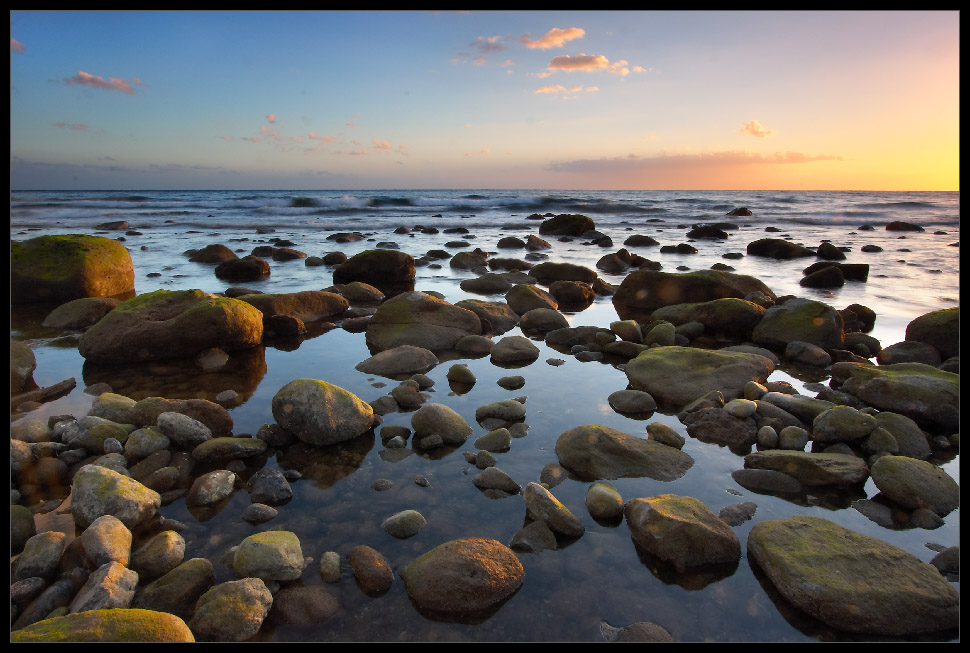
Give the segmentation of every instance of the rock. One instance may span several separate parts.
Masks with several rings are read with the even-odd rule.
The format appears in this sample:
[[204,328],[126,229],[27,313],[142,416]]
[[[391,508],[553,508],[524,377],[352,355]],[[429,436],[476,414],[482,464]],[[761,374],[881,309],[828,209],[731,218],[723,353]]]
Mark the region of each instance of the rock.
[[542,221],[539,225],[539,231],[540,235],[551,235],[580,236],[589,231],[595,229],[595,224],[593,220],[586,216],[578,214],[560,214]]
[[665,445],[681,450],[686,443],[686,440],[670,426],[661,422],[651,422],[647,427],[648,440],[653,440]]
[[130,606],[139,577],[136,572],[115,561],[111,561],[102,565],[90,574],[87,580],[69,605],[69,612],[73,613],[99,609],[126,608]]
[[26,506],[15,504],[11,504],[10,515],[10,549],[11,555],[16,555],[22,552],[27,541],[36,534],[36,528],[34,523],[33,514]]
[[834,406],[821,412],[813,419],[812,432],[812,440],[823,444],[853,441],[867,436],[879,425],[874,416],[859,411],[849,406]]
[[291,317],[307,323],[330,319],[343,313],[349,308],[349,302],[342,296],[333,292],[321,291],[301,291],[288,293],[269,293],[243,295],[240,300],[257,308],[262,314],[264,320],[276,315],[282,315]]
[[21,553],[12,564],[11,577],[13,581],[18,581],[33,577],[40,577],[49,582],[54,580],[58,568],[58,564],[67,544],[67,538],[65,533],[54,531],[44,531],[32,536],[27,540]]
[[754,491],[784,494],[792,494],[801,492],[803,488],[802,483],[793,477],[782,472],[769,469],[750,469],[746,468],[732,471],[732,478],[741,486]]
[[494,466],[483,468],[483,471],[472,479],[473,484],[481,490],[498,490],[510,494],[516,494],[521,491],[521,486],[511,477],[506,473]]
[[524,405],[520,402],[513,399],[502,400],[478,407],[475,413],[476,421],[481,423],[489,419],[493,419],[506,422],[514,422],[524,419],[526,412]]
[[676,570],[681,572],[687,569],[706,565],[736,563],[741,557],[740,542],[729,526],[715,515],[698,499],[670,494],[665,494],[651,497],[634,499],[627,502],[624,512],[633,539],[636,545],[650,554],[673,565]]
[[480,334],[482,330],[481,319],[472,311],[456,306],[436,297],[420,292],[411,292],[398,295],[384,302],[368,322],[365,340],[372,351],[381,351],[402,345],[412,345],[433,351],[452,349],[463,336]]
[[531,268],[528,275],[534,278],[544,285],[550,285],[553,281],[564,280],[591,284],[598,276],[594,270],[581,265],[565,262],[543,262]]
[[121,303],[83,334],[78,342],[79,353],[90,362],[112,364],[178,358],[191,358],[210,348],[218,348],[228,352],[253,347],[261,342],[263,331],[262,314],[253,306],[237,299],[216,296],[197,290],[173,291],[159,290],[144,294]]
[[260,629],[273,604],[273,597],[263,580],[251,576],[237,581],[228,581],[215,585],[205,592],[198,600],[195,613],[189,622],[189,626],[199,639],[207,641],[244,641],[254,636]]
[[523,364],[531,363],[539,357],[540,349],[527,338],[521,335],[503,336],[490,350],[491,359],[494,363]]
[[757,504],[750,502],[735,504],[724,507],[718,514],[719,518],[730,526],[737,526],[752,518],[757,510]]
[[507,428],[498,428],[482,436],[475,440],[474,445],[477,449],[492,452],[500,452],[509,450],[511,442],[511,434]]
[[49,303],[58,304],[85,297],[110,297],[134,292],[134,267],[128,250],[118,241],[98,236],[70,234],[42,236],[25,241],[11,241],[10,260],[11,304]]
[[161,503],[160,495],[134,480],[117,472],[95,465],[85,465],[74,474],[73,481],[71,507],[71,512],[76,523],[83,528],[90,526],[97,518],[107,514],[115,515],[129,530],[152,517]]
[[555,533],[543,522],[539,521],[532,521],[519,530],[513,537],[509,545],[512,550],[517,551],[531,553],[538,553],[544,550],[556,550],[558,546]]
[[407,374],[422,373],[426,372],[438,365],[439,361],[432,351],[427,349],[410,345],[403,345],[382,351],[356,365],[355,369],[366,374],[375,374],[390,377]]
[[650,316],[652,320],[664,320],[678,326],[696,322],[703,326],[703,332],[719,340],[734,341],[750,340],[751,333],[764,316],[765,308],[753,302],[735,296],[701,302],[673,304],[656,309]]
[[250,478],[250,500],[255,504],[264,504],[275,506],[287,503],[293,496],[292,487],[282,472],[276,469],[268,467],[264,467]]
[[922,226],[903,221],[892,221],[886,224],[885,230],[890,231],[903,231],[922,232],[926,230]]
[[272,412],[277,423],[302,441],[312,445],[325,446],[353,439],[371,429],[374,424],[374,412],[372,407],[347,390],[321,380],[309,379],[295,379],[279,390],[272,399]]
[[513,284],[501,274],[493,273],[486,273],[474,278],[462,280],[459,285],[461,289],[470,292],[485,294],[503,294],[509,290]]
[[915,362],[937,367],[943,362],[939,350],[933,346],[919,341],[912,340],[893,344],[879,350],[876,356],[877,364],[884,365],[899,363]]
[[623,515],[624,503],[618,490],[612,484],[602,481],[591,483],[587,491],[585,502],[589,514],[595,519],[608,522],[620,519]]
[[876,413],[875,418],[878,425],[890,433],[898,446],[898,454],[909,458],[926,459],[931,455],[932,451],[924,433],[914,421],[906,416],[888,411]]
[[504,302],[492,302],[474,299],[466,299],[454,303],[455,306],[469,310],[478,315],[482,324],[483,333],[491,333],[499,335],[508,331],[516,326],[519,321],[519,316]]
[[672,323],[664,321],[660,321],[655,323],[643,336],[643,344],[651,347],[666,347],[675,345],[675,327]]
[[131,553],[132,533],[122,522],[112,515],[103,515],[95,520],[80,536],[85,558],[96,568],[113,561],[127,567]]
[[348,556],[351,569],[361,589],[370,596],[381,596],[389,590],[393,582],[393,573],[389,565],[383,556],[373,548],[365,545],[358,545],[353,548]]
[[626,365],[625,372],[632,388],[650,393],[658,403],[676,406],[683,406],[711,390],[719,390],[728,398],[742,397],[744,385],[750,381],[764,382],[774,369],[773,363],[763,356],[739,352],[727,352],[676,346],[652,348],[641,353]]
[[743,298],[753,292],[760,292],[774,301],[776,295],[763,283],[754,277],[715,270],[706,270],[684,273],[670,273],[640,268],[626,276],[612,300],[620,320],[633,319],[643,322],[649,321],[653,312],[662,307],[677,304],[706,302],[726,298]]
[[509,548],[494,540],[482,538],[468,538],[448,541],[425,553],[402,569],[400,573],[410,598],[419,609],[434,613],[457,614],[476,614],[496,609],[518,590],[524,578],[524,569],[513,552]]
[[164,436],[181,448],[191,450],[212,438],[212,432],[205,424],[182,413],[176,412],[164,412],[157,415],[157,428]]
[[808,288],[840,288],[844,286],[845,282],[845,277],[841,269],[838,265],[826,265],[805,275],[799,282],[800,286]]
[[527,484],[522,493],[526,506],[527,516],[535,520],[544,522],[552,531],[570,537],[579,537],[586,531],[581,521],[543,486],[535,482]]
[[773,306],[766,311],[762,320],[753,330],[752,339],[755,344],[769,348],[782,349],[791,341],[801,341],[813,344],[824,349],[843,349],[844,335],[842,316],[833,308],[822,302],[801,298],[793,298],[783,304]]
[[279,624],[289,624],[304,625],[317,624],[327,620],[336,613],[339,607],[337,599],[324,588],[319,586],[289,586],[281,589],[273,595],[273,604],[269,617],[271,622]]
[[784,239],[776,238],[766,238],[753,241],[748,244],[745,251],[748,255],[768,257],[783,260],[787,260],[801,257],[816,256],[816,252],[808,248]]
[[172,613],[184,619],[190,619],[195,610],[197,599],[216,582],[213,564],[205,558],[193,558],[180,564],[156,580],[143,584],[137,591],[131,607]]
[[807,486],[848,486],[864,483],[870,474],[865,460],[848,454],[836,453],[814,453],[778,449],[755,452],[746,455],[744,461],[745,468],[780,471],[788,475]]
[[917,317],[907,325],[905,333],[905,340],[923,342],[936,348],[944,360],[959,355],[959,307],[955,307],[931,312]]
[[940,516],[944,516],[956,509],[960,502],[960,489],[958,483],[943,470],[928,462],[903,456],[884,455],[873,464],[871,471],[873,481],[882,494],[893,501],[911,510],[922,508],[930,510]]
[[257,438],[249,437],[219,437],[209,439],[196,446],[192,451],[193,458],[199,462],[204,463],[231,460],[239,460],[254,457],[266,451],[268,443]]
[[553,297],[533,284],[515,284],[505,295],[505,300],[512,312],[518,315],[523,315],[530,310],[538,308],[557,309],[559,304]]
[[193,506],[207,506],[216,504],[232,495],[235,489],[236,476],[233,472],[223,469],[217,469],[198,476],[193,482],[185,498],[186,505]]
[[401,292],[413,291],[415,275],[415,261],[409,254],[393,249],[372,249],[360,252],[334,268],[333,279],[334,284],[348,284],[355,281],[363,282],[375,287],[388,296]]
[[654,412],[658,405],[649,393],[638,390],[621,390],[611,393],[608,397],[608,403],[616,412],[632,414]]
[[239,516],[245,521],[252,524],[261,524],[270,521],[278,515],[278,510],[268,505],[261,503],[253,503],[245,508]]
[[959,593],[932,567],[910,553],[875,538],[851,531],[828,520],[807,514],[785,519],[762,521],[754,526],[749,535],[747,545],[749,559],[760,568],[785,599],[810,615],[839,630],[883,636],[897,636],[939,631],[957,627],[959,620]]
[[147,539],[132,553],[130,568],[138,574],[139,582],[145,583],[149,580],[157,578],[170,572],[183,562],[186,546],[185,539],[178,533],[172,530],[166,530]]
[[850,366],[848,377],[841,386],[841,390],[857,397],[866,404],[882,411],[889,411],[907,416],[923,428],[955,432],[959,430],[959,375],[919,363],[899,363],[887,365],[871,366]]
[[32,374],[36,367],[36,359],[32,350],[28,345],[20,341],[11,339],[10,344],[11,393],[17,393],[27,389],[29,384],[33,382]]
[[381,527],[389,534],[399,539],[405,539],[417,534],[427,523],[425,517],[419,512],[415,510],[403,510],[392,515],[381,522]]
[[49,313],[42,323],[44,327],[67,329],[85,329],[96,323],[115,307],[120,304],[121,300],[111,297],[83,297],[62,304]]
[[608,642],[630,643],[635,642],[675,642],[672,636],[665,628],[650,622],[638,622],[622,628],[613,627],[604,620],[601,624],[601,633]]
[[291,531],[278,530],[258,532],[245,538],[236,549],[232,559],[232,568],[240,578],[259,578],[265,581],[287,581],[299,578],[306,564],[298,537]]
[[431,403],[423,405],[411,417],[410,423],[416,437],[421,438],[435,434],[439,435],[443,441],[449,444],[462,444],[472,432],[472,428],[463,417],[446,405],[438,403]]
[[215,277],[232,282],[244,282],[261,280],[270,275],[271,271],[269,263],[262,258],[252,255],[248,255],[241,258],[235,257],[219,262],[214,271]]
[[609,427],[598,425],[587,425],[573,428],[560,434],[554,448],[561,465],[585,480],[605,479],[610,480],[626,477],[648,477],[663,481],[672,481],[684,475],[694,462],[691,457],[675,448],[653,440],[644,440]]
[[15,631],[11,632],[11,643],[29,642],[194,642],[196,637],[182,619],[174,615],[159,611],[114,608],[92,610],[50,618]]
[[727,446],[742,447],[753,445],[757,439],[758,425],[751,417],[740,418],[732,415],[720,407],[709,407],[689,412],[681,421],[686,425],[689,436],[704,442],[714,443]]

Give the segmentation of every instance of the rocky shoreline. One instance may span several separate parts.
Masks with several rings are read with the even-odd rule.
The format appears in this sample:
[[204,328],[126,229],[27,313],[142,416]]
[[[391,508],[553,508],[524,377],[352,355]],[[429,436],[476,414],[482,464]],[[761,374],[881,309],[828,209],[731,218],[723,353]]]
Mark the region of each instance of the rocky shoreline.
[[[270,338],[297,338],[323,325],[362,334],[372,355],[356,369],[398,381],[386,395],[369,402],[323,379],[295,379],[278,389],[266,411],[275,419],[254,434],[234,434],[230,397],[203,399],[130,398],[98,386],[89,414],[30,419],[29,409],[60,391],[32,388],[33,356],[27,346],[11,340],[12,409],[20,416],[11,426],[12,640],[243,641],[256,637],[263,623],[320,624],[342,609],[326,585],[353,580],[365,595],[378,598],[400,581],[416,610],[430,619],[488,619],[528,581],[519,558],[584,536],[583,520],[556,498],[555,487],[567,477],[590,483],[584,508],[597,522],[627,523],[636,550],[672,574],[699,573],[714,580],[731,576],[746,550],[749,562],[788,603],[840,632],[900,638],[958,628],[958,546],[945,549],[929,565],[897,547],[811,515],[758,522],[744,544],[731,529],[753,518],[757,505],[740,502],[715,513],[696,498],[671,494],[623,498],[610,481],[623,478],[678,479],[694,465],[680,433],[659,421],[647,423],[645,439],[597,424],[576,425],[555,438],[556,462],[537,471],[538,482],[521,483],[499,468],[496,457],[529,431],[524,397],[477,406],[474,419],[487,433],[468,442],[475,429],[444,401],[431,401],[429,370],[461,357],[486,357],[497,367],[514,367],[538,360],[536,340],[579,360],[609,360],[625,373],[629,386],[604,398],[620,414],[675,413],[690,438],[725,446],[743,456],[744,468],[731,475],[740,486],[780,496],[832,492],[877,524],[937,528],[959,505],[959,484],[930,461],[934,451],[959,448],[959,308],[936,311],[912,320],[905,341],[884,347],[868,334],[877,316],[863,305],[835,308],[818,300],[776,295],[757,279],[720,270],[669,274],[623,248],[600,259],[597,269],[628,272],[619,286],[607,283],[592,268],[535,257],[519,259],[479,250],[416,258],[392,248],[305,263],[333,267],[333,286],[324,290],[266,294],[231,285],[221,296],[196,290],[158,291],[119,301],[135,289],[131,265],[108,238],[54,236],[12,247],[14,304],[56,299],[44,324],[81,331],[77,350],[91,364],[113,366],[184,360],[213,368]],[[509,542],[465,537],[443,543],[395,570],[373,546],[356,545],[349,554],[311,550],[291,531],[271,529],[278,507],[289,501],[301,474],[280,472],[265,463],[285,451],[343,446],[367,434],[379,436],[386,457],[466,448],[462,456],[476,471],[470,482],[492,497],[523,496],[525,524]],[[230,546],[223,559],[185,558],[184,524],[160,516],[158,508],[179,501],[204,514],[240,491],[251,497],[242,519],[265,529]],[[414,288],[415,267],[447,259],[452,267],[477,272],[461,288],[503,295],[502,301],[466,300],[454,304]],[[239,284],[258,279],[268,268],[265,258],[302,257],[289,246],[239,256],[214,245],[186,255],[214,264],[216,277]],[[586,215],[539,216],[539,236],[498,247],[540,253],[553,248],[543,237],[582,238],[609,248]],[[827,370],[832,380],[812,398],[768,377],[782,360]],[[581,310],[597,297],[610,297],[620,319],[607,325],[570,326],[562,312]],[[640,623],[619,627],[603,623],[605,641],[672,641],[662,624]],[[790,242],[756,242],[749,256],[837,258],[826,247],[793,249]],[[426,526],[426,514],[405,509],[380,524],[393,537],[407,540]],[[805,270],[805,287],[842,283],[860,270],[833,263]],[[476,383],[467,366],[455,361],[447,373],[453,391]],[[382,424],[384,415],[409,412],[409,427]],[[213,562],[234,570],[237,580],[217,580]],[[858,489],[871,478],[881,496],[870,500]],[[323,584],[295,582],[316,566]],[[44,499],[50,488],[67,488],[67,500]],[[512,373],[502,387],[519,387]]]

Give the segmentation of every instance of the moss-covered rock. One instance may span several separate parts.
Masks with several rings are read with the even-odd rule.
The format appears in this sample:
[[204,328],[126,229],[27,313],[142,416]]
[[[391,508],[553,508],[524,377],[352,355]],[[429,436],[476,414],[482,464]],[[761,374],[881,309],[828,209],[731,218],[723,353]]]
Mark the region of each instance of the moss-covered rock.
[[743,352],[730,352],[674,346],[652,348],[642,352],[627,364],[625,371],[632,389],[640,390],[651,394],[658,403],[676,407],[683,407],[708,392],[718,390],[728,399],[741,397],[746,383],[752,380],[763,384],[774,369],[773,362],[764,356]]
[[268,581],[272,580],[285,581],[295,580],[301,576],[305,563],[300,542],[296,534],[290,531],[279,530],[257,533],[246,537],[236,550],[233,559],[233,568],[240,577],[254,577]]
[[773,449],[751,453],[745,456],[744,465],[746,469],[757,469],[778,471],[786,474],[807,486],[847,486],[862,484],[869,477],[869,470],[864,459],[849,454],[796,451],[790,450]]
[[907,326],[905,334],[905,340],[919,341],[931,345],[941,352],[943,360],[959,354],[959,307],[955,307],[931,312],[920,316],[911,321]]
[[766,309],[762,306],[740,298],[724,298],[703,302],[676,304],[660,308],[652,313],[651,319],[667,321],[677,326],[690,322],[700,322],[704,327],[704,334],[721,340],[734,341],[742,341],[749,340],[753,329],[762,319]]
[[575,427],[564,432],[557,437],[555,451],[561,465],[584,480],[613,479],[628,477],[648,477],[663,481],[672,481],[684,475],[694,462],[692,457],[676,448],[655,441],[639,438],[610,427],[592,424]]
[[285,315],[298,318],[304,322],[312,322],[332,318],[346,311],[349,307],[349,301],[337,293],[323,291],[301,291],[289,293],[266,293],[243,295],[240,300],[252,305],[261,311],[265,319],[274,315]]
[[802,298],[793,298],[784,303],[767,309],[762,319],[752,330],[752,340],[755,344],[772,349],[783,350],[789,342],[796,341],[806,342],[825,349],[841,349],[844,345],[844,325],[841,313],[823,302]]
[[192,632],[181,618],[165,612],[131,608],[115,608],[84,611],[43,620],[11,633],[11,643],[33,642],[195,642]]
[[826,519],[802,514],[788,519],[763,521],[753,527],[746,542],[749,560],[760,568],[785,599],[808,614],[840,630],[886,636],[934,632],[957,627],[959,623],[959,594],[943,577],[936,568],[905,551],[875,538],[852,531]]
[[259,344],[263,333],[262,313],[252,305],[237,299],[216,296],[197,290],[172,291],[158,290],[123,302],[81,336],[78,345],[80,354],[91,362],[113,364],[175,358],[192,358],[208,348],[218,348],[227,351],[249,348]]
[[885,455],[881,457],[873,464],[871,472],[873,481],[883,495],[903,506],[912,510],[924,508],[944,516],[958,507],[960,502],[960,488],[956,481],[940,468],[928,462],[904,456]]
[[867,404],[882,411],[890,411],[910,417],[923,428],[955,433],[959,428],[959,374],[944,371],[928,365],[913,362],[874,366],[852,366],[849,370],[850,376],[842,384],[841,389],[857,397]]
[[754,277],[716,270],[705,270],[683,273],[668,273],[656,270],[639,269],[626,276],[613,297],[613,303],[621,319],[633,319],[643,322],[648,322],[652,313],[662,307],[676,304],[695,303],[727,298],[743,298],[753,292],[760,292],[773,301],[777,297],[764,283]]
[[273,398],[272,403],[273,416],[282,428],[308,444],[323,446],[334,444],[355,438],[372,428],[374,421],[373,408],[352,393],[340,387],[321,380],[309,379],[295,379],[279,390]]
[[128,250],[118,241],[103,237],[75,234],[42,236],[21,242],[11,242],[11,304],[47,303],[58,304],[84,297],[108,297],[135,292],[134,267]]
[[372,249],[358,253],[336,267],[333,273],[334,284],[345,284],[358,281],[372,285],[387,295],[414,290],[415,264],[413,257],[399,250],[387,249]]
[[593,220],[587,216],[579,214],[559,214],[540,223],[539,228],[539,233],[543,235],[556,235],[579,236],[591,230],[595,229],[595,224]]
[[373,351],[381,351],[403,345],[410,345],[434,351],[453,349],[458,341],[466,335],[476,335],[482,332],[481,320],[474,312],[453,305],[446,301],[422,292],[402,293],[383,303],[368,322],[365,338],[368,347]]

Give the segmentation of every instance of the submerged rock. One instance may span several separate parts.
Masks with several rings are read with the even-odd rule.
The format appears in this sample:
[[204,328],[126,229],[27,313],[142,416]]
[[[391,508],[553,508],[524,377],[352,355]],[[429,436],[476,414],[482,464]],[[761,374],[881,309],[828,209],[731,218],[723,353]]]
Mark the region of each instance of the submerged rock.
[[557,439],[555,449],[561,465],[575,474],[586,480],[604,479],[609,480],[626,477],[648,477],[663,481],[671,481],[681,477],[693,464],[693,459],[687,454],[674,447],[663,444],[658,441],[639,438],[606,426],[596,425],[584,425],[565,431]]
[[939,631],[957,627],[959,620],[959,594],[934,567],[905,551],[875,538],[854,532],[826,519],[807,515],[760,522],[750,532],[747,544],[749,559],[760,568],[783,596],[795,606],[829,625],[844,631],[886,636],[896,636]]

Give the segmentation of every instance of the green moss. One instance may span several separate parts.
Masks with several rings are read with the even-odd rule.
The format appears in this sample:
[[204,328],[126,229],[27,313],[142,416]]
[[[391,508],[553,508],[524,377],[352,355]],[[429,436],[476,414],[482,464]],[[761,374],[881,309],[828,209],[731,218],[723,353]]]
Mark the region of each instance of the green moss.
[[11,642],[195,642],[194,636],[183,620],[172,614],[150,610],[116,608],[91,610],[43,620],[11,633]]
[[42,280],[62,280],[74,272],[76,267],[84,257],[93,254],[105,263],[116,264],[130,262],[130,256],[125,247],[116,241],[102,237],[77,234],[42,236],[22,242],[11,242],[11,268],[13,272],[25,273]]

